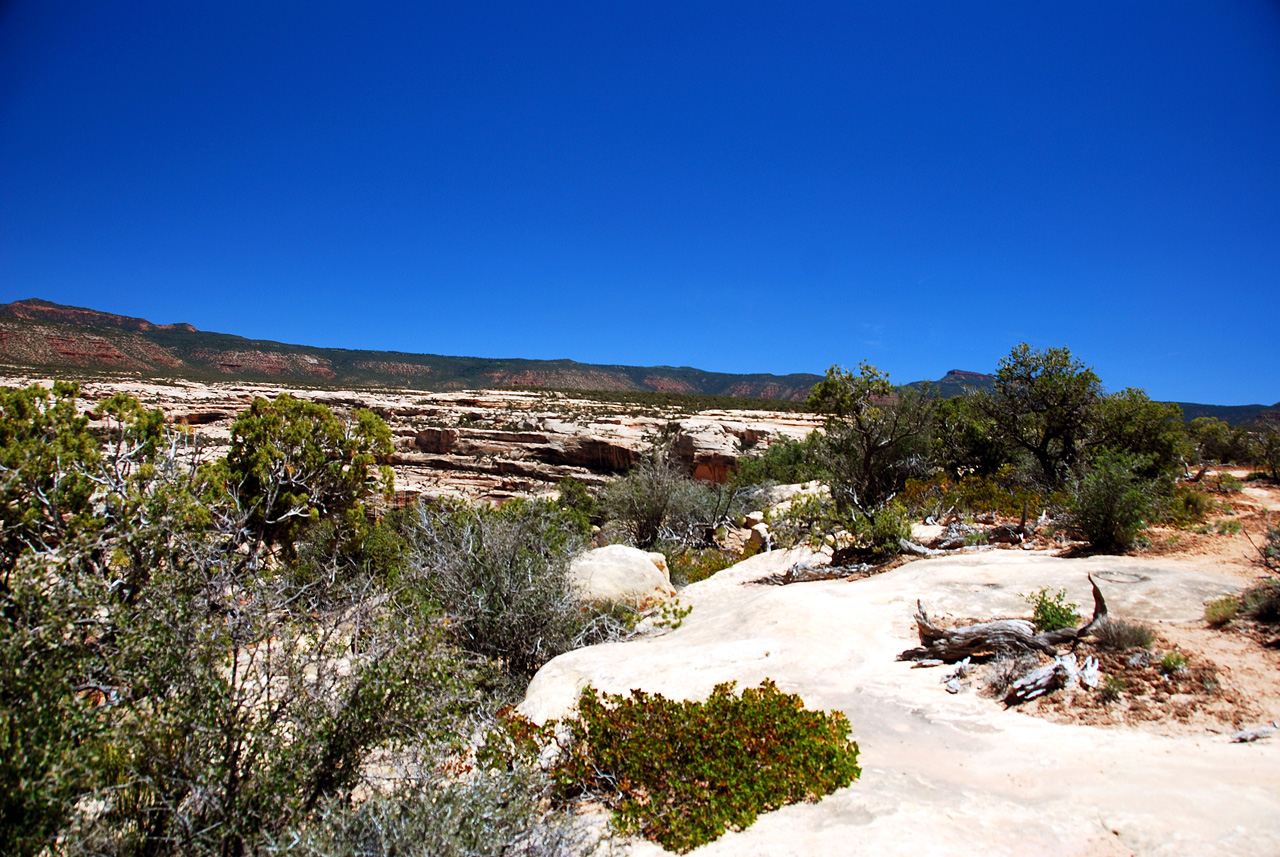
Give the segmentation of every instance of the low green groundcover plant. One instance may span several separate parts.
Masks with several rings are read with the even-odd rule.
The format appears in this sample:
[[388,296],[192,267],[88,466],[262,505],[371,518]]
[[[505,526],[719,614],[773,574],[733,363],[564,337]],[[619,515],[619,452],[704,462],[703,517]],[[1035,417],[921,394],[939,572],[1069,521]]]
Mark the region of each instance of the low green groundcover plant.
[[768,679],[736,697],[733,683],[719,684],[705,702],[675,701],[634,689],[629,697],[600,693],[588,686],[579,699],[579,719],[570,723],[574,740],[553,773],[565,795],[592,793],[603,795],[615,812],[615,824],[623,832],[639,834],[681,854],[720,837],[726,830],[740,830],[752,824],[759,814],[802,800],[813,802],[858,778],[858,745],[849,738],[850,726],[843,713],[806,710],[799,696],[783,693]]
[[1033,623],[1037,631],[1041,633],[1076,627],[1079,623],[1078,604],[1066,602],[1066,592],[1064,588],[1055,592],[1045,587],[1031,594],[1023,595],[1023,599],[1033,607]]

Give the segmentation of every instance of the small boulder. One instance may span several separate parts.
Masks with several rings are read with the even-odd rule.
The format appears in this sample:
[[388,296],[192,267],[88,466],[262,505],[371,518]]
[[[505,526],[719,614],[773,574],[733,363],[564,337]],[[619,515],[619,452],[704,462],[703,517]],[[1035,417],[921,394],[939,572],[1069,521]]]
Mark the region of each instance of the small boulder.
[[742,526],[747,529],[751,529],[765,521],[765,514],[761,511],[753,511],[745,514],[743,518],[743,522]]
[[1020,544],[1024,539],[1024,535],[1022,529],[1019,525],[1006,524],[997,526],[991,528],[986,531],[987,542],[997,544]]
[[793,502],[800,498],[809,496],[820,497],[830,497],[829,488],[819,481],[815,480],[807,483],[787,484],[773,486],[762,493],[762,504],[767,508],[771,508],[776,513],[784,512],[789,509]]
[[965,547],[968,543],[968,538],[980,532],[973,527],[961,522],[953,522],[945,527],[935,539],[930,546],[940,550],[955,550]]
[[767,524],[763,523],[758,523],[750,528],[750,533],[747,539],[747,546],[754,547],[758,550],[766,550],[769,548],[771,535]]
[[586,552],[574,560],[569,570],[573,585],[583,600],[595,602],[625,603],[643,609],[655,603],[676,596],[663,560],[663,567],[658,566],[655,555],[627,545],[610,545]]

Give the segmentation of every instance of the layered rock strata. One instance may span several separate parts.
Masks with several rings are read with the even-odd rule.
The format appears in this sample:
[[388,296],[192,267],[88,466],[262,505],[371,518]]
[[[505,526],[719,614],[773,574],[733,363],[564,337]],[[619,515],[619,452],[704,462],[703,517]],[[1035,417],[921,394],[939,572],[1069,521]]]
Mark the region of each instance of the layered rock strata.
[[[366,407],[384,417],[393,432],[394,448],[391,462],[401,503],[418,496],[452,496],[498,503],[510,498],[551,494],[557,481],[570,475],[595,486],[630,468],[659,435],[670,434],[675,454],[692,476],[709,481],[724,481],[740,456],[782,437],[801,439],[820,424],[814,415],[747,410],[716,410],[692,414],[656,408],[602,403],[563,394],[510,391],[469,391],[454,393],[313,390],[264,384],[92,381],[81,383],[81,411],[92,414],[97,402],[119,391],[136,396],[148,407],[161,409],[171,424],[190,426],[209,456],[225,453],[234,417],[256,397],[272,398],[282,393],[328,405],[339,413]],[[19,386],[37,381],[51,385],[49,378],[0,377],[0,385]]]

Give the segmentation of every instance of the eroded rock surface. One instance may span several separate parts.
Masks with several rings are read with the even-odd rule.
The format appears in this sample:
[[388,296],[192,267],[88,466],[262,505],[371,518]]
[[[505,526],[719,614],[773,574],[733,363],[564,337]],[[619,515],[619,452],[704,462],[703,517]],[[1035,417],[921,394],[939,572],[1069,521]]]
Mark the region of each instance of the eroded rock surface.
[[[83,411],[92,413],[95,403],[119,391],[138,397],[146,406],[163,409],[169,422],[193,427],[209,455],[225,453],[232,421],[257,396],[272,398],[282,393],[328,405],[340,413],[360,406],[383,416],[392,430],[395,450],[390,462],[402,502],[417,496],[452,496],[491,502],[552,493],[556,482],[569,475],[594,485],[630,468],[661,432],[672,433],[677,454],[693,476],[721,481],[744,450],[765,445],[779,437],[802,438],[820,424],[813,415],[759,411],[707,411],[692,415],[659,408],[601,403],[564,394],[511,391],[426,392],[313,390],[263,384],[176,382],[85,381],[81,386]],[[48,378],[0,377],[0,385],[19,386]]]
[[[777,576],[804,555],[781,551],[759,555],[681,591],[681,603],[693,609],[678,629],[653,637],[580,649],[554,659],[535,676],[521,710],[538,721],[566,714],[584,684],[624,695],[634,687],[676,698],[704,698],[718,682],[737,681],[742,688],[771,677],[786,692],[799,693],[809,707],[842,710],[848,715],[861,750],[862,779],[815,804],[797,804],[763,816],[744,832],[731,833],[693,853],[709,855],[972,855],[1280,855],[1280,746],[1272,742],[1233,745],[1226,734],[1200,733],[1165,735],[1140,730],[1063,724],[1027,715],[971,693],[949,694],[935,669],[915,669],[895,656],[918,642],[912,617],[918,597],[932,610],[959,617],[1027,615],[1022,594],[1042,587],[1065,588],[1070,599],[1088,604],[1090,572],[1105,590],[1112,614],[1158,624],[1198,621],[1204,600],[1237,587],[1204,563],[1124,557],[1062,559],[1038,553],[1000,552],[920,560],[867,579],[770,586],[755,581]],[[657,857],[665,852],[648,842],[628,846],[636,857]]]

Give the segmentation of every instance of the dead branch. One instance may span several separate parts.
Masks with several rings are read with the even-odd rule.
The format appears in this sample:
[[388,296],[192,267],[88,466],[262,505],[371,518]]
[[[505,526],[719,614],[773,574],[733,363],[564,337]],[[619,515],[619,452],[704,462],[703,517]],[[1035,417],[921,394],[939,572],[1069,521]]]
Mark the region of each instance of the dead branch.
[[1090,576],[1094,599],[1094,613],[1092,619],[1082,627],[1057,630],[1037,634],[1032,623],[1024,619],[1001,619],[963,627],[945,628],[935,624],[930,620],[921,603],[917,602],[916,621],[922,646],[902,652],[898,660],[915,660],[934,659],[946,662],[956,662],[968,657],[1015,651],[1037,651],[1055,658],[1059,654],[1056,647],[1075,642],[1080,638],[1089,634],[1107,615],[1107,608],[1102,594],[1094,579]]

